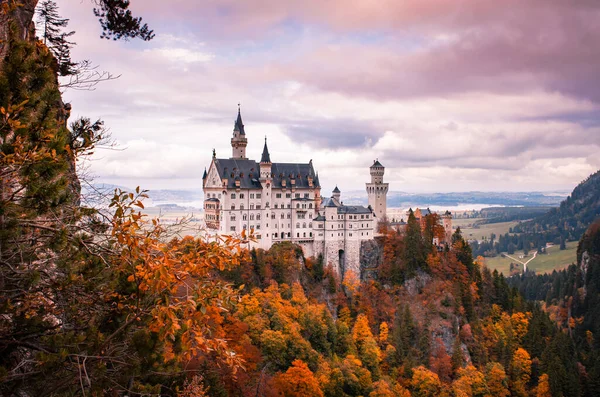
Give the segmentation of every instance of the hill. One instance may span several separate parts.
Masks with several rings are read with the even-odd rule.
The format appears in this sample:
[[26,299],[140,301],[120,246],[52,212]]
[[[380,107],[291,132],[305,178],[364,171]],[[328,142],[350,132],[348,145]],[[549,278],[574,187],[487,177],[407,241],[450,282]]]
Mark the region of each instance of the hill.
[[560,240],[570,240],[575,241],[579,240],[588,227],[600,216],[600,170],[590,176],[573,190],[572,194],[560,204],[560,207],[552,209],[545,214],[537,217],[530,221],[522,223],[512,230],[516,233],[540,233],[546,238],[546,242],[553,242],[560,243]]

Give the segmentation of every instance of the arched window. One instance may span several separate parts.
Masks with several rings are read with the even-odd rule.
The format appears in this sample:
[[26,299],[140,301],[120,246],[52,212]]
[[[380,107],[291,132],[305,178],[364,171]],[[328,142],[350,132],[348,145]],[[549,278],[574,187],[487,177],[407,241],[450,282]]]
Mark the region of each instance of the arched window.
[[309,209],[312,209],[312,203],[309,203]]
[[250,214],[250,220],[254,220],[254,214]]
[[313,235],[311,231],[309,234],[310,237],[313,237]]
[[236,198],[236,194],[235,193],[231,193],[231,199],[235,199]]
[[240,204],[240,210],[244,210],[244,205],[242,204]]
[[300,223],[296,223],[296,228],[300,228]]
[[256,217],[257,220],[260,220],[261,219],[261,215],[259,214],[257,214]]
[[243,214],[243,220],[246,221],[247,219],[247,214]]
[[300,209],[300,205],[298,202],[296,205],[297,210],[299,207]]
[[303,223],[302,227],[305,228],[306,228],[306,223]]
[[231,206],[231,210],[235,210],[235,204],[232,204]]
[[282,219],[286,218],[285,217],[285,214],[282,213],[280,217]]

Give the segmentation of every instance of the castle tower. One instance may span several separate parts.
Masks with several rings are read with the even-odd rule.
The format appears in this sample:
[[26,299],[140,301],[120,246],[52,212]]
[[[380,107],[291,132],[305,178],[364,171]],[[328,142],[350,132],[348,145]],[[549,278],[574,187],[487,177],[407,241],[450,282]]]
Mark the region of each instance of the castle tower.
[[341,196],[341,192],[337,186],[336,186],[332,192],[332,198],[334,198],[339,204]]
[[450,245],[452,241],[452,233],[453,235],[452,226],[452,214],[448,211],[446,211],[442,217],[443,226],[445,231],[445,240],[444,242],[449,244]]
[[[273,243],[273,231],[269,227],[269,215],[272,210],[270,200],[273,196],[271,193],[271,189],[273,184],[271,156],[269,154],[269,149],[267,146],[267,137],[265,137],[265,143],[259,165],[260,169],[260,183],[262,186],[261,204],[263,209],[262,214],[261,227],[263,231],[260,243],[260,248],[269,249]],[[270,226],[273,226],[272,221]]]
[[244,125],[242,121],[239,105],[238,103],[238,115],[234,125],[233,136],[231,140],[232,152],[232,159],[246,159],[246,153],[247,139],[245,135]]
[[384,166],[376,159],[370,168],[371,182],[366,184],[366,188],[368,195],[368,199],[369,205],[376,215],[378,222],[381,222],[386,217],[387,205],[387,195],[389,184],[387,183],[383,183],[383,178],[385,170]]

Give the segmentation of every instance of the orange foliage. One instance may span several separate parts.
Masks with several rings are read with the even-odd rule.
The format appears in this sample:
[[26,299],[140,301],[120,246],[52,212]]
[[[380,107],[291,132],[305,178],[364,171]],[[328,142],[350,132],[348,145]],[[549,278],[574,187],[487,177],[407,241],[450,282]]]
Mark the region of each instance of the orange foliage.
[[278,395],[288,397],[323,397],[324,395],[312,371],[308,368],[307,364],[300,360],[295,360],[287,371],[274,377],[273,382],[278,391]]

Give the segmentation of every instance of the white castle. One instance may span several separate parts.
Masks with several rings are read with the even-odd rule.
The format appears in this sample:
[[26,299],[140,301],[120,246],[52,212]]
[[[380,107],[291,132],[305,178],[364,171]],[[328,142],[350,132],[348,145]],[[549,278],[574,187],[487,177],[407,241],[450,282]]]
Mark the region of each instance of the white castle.
[[209,169],[204,171],[203,180],[205,220],[208,230],[218,234],[240,234],[244,229],[248,235],[252,233],[256,241],[249,241],[250,247],[267,249],[277,242],[290,241],[301,246],[306,256],[323,256],[324,265],[331,264],[342,276],[349,268],[360,275],[360,252],[361,242],[375,238],[378,221],[385,219],[388,184],[382,182],[385,169],[377,159],[370,168],[371,182],[366,184],[370,207],[344,205],[341,200],[341,192],[336,186],[330,199],[322,197],[318,174],[314,171],[312,160],[307,163],[280,163],[271,161],[266,139],[260,163],[246,158],[247,139],[239,109],[231,140],[232,157],[227,159],[217,158],[215,150]]

